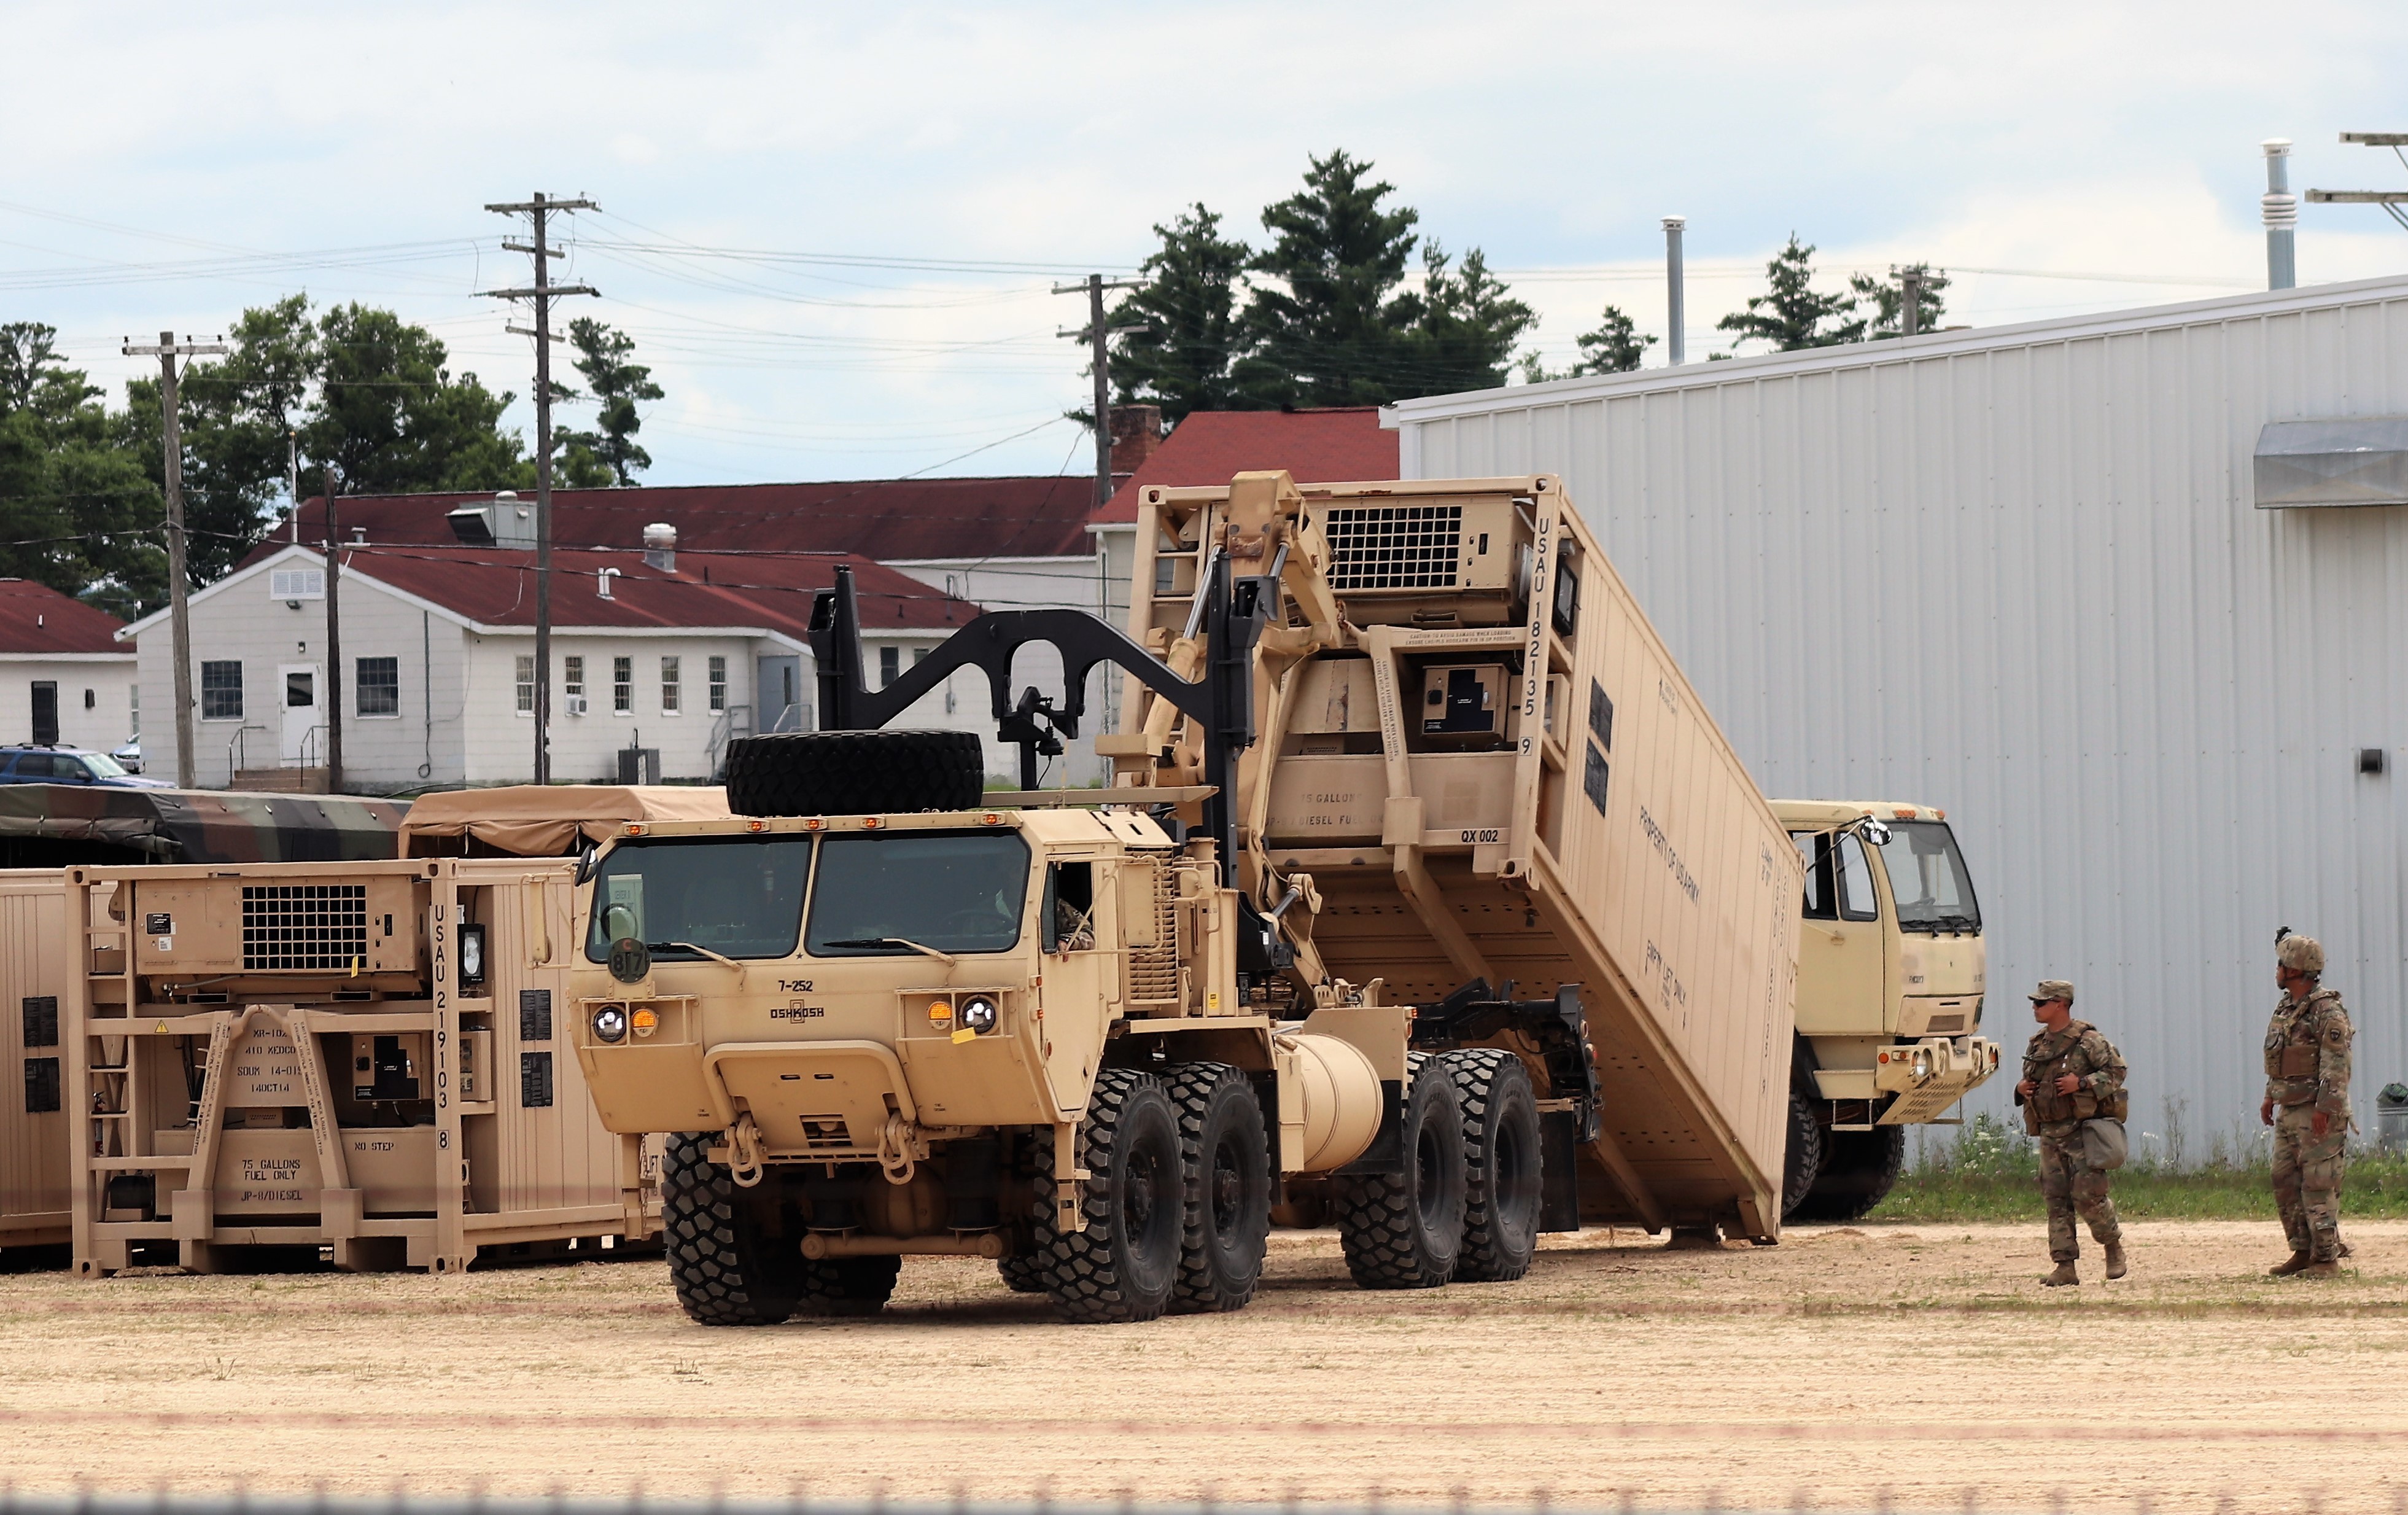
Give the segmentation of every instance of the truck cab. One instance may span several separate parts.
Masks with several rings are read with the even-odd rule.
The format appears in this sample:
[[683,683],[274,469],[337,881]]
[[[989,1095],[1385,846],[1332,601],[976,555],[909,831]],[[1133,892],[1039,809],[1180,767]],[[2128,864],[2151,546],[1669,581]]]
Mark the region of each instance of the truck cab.
[[1789,833],[1805,871],[1792,1078],[1795,1104],[1785,1213],[1792,1219],[1854,1219],[1875,1205],[1897,1176],[1905,1125],[1939,1122],[2000,1066],[1998,1044],[1979,1034],[1985,990],[1985,946],[1973,883],[1942,809],[1892,801],[1773,801],[1773,813]]

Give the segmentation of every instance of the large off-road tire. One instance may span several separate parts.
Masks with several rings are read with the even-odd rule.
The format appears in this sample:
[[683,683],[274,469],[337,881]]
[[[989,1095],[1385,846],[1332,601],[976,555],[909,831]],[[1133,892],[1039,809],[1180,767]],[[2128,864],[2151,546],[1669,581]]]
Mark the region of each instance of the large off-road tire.
[[1237,1311],[1250,1302],[1259,1283],[1267,1251],[1271,1184],[1266,1126],[1260,1102],[1250,1080],[1236,1066],[1199,1062],[1169,1069],[1164,1084],[1180,1115],[1184,1184],[1184,1231],[1179,1275],[1168,1309],[1174,1314]]
[[1044,1259],[1053,1236],[1052,1128],[1038,1128],[1008,1142],[1006,1166],[1008,1202],[1005,1207],[1005,1232],[1014,1249],[996,1262],[999,1277],[1009,1290],[1021,1293],[1044,1292]]
[[980,803],[985,779],[982,748],[976,733],[949,731],[870,730],[770,733],[738,739],[729,744],[724,776],[730,813],[750,815],[796,815],[877,814],[973,808]]
[[996,1266],[1001,1280],[1012,1292],[1026,1293],[1044,1292],[1046,1286],[1044,1279],[1044,1259],[1040,1256],[1025,1256],[1014,1255],[998,1260]]
[[1051,1234],[1042,1265],[1045,1289],[1062,1318],[1075,1323],[1121,1323],[1154,1320],[1165,1312],[1178,1280],[1184,1233],[1183,1173],[1179,1114],[1158,1079],[1133,1069],[1099,1071],[1081,1134],[1080,1165],[1091,1173],[1079,1196],[1086,1229]]
[[1828,1143],[1832,1133],[1817,1120],[1813,1104],[1802,1091],[1793,1087],[1788,1099],[1787,1125],[1781,1205],[1783,1219],[1806,1219],[1800,1212],[1824,1168]]
[[1889,1125],[1868,1132],[1825,1132],[1827,1150],[1821,1173],[1793,1218],[1801,1221],[1845,1222],[1862,1219],[1890,1192],[1903,1170],[1905,1127]]
[[669,1135],[661,1175],[664,1239],[672,1281],[679,1303],[692,1320],[709,1326],[774,1325],[795,1313],[808,1286],[798,1240],[775,1234],[773,1198],[767,1189],[749,1190],[736,1186],[727,1167],[707,1160],[716,1133],[692,1133]]
[[800,1262],[800,1279],[795,1314],[840,1318],[877,1314],[885,1306],[899,1277],[900,1257],[867,1256]]
[[1455,1281],[1507,1281],[1524,1277],[1535,1257],[1542,1201],[1540,1133],[1536,1097],[1526,1065],[1513,1053],[1489,1048],[1466,1048],[1437,1055],[1454,1083],[1461,1116],[1466,1170],[1466,1216],[1463,1241],[1453,1274]]
[[1412,1054],[1402,1114],[1402,1174],[1341,1176],[1332,1178],[1331,1190],[1348,1269],[1358,1286],[1367,1289],[1432,1288],[1445,1284],[1453,1276],[1465,1236],[1466,1171],[1461,1117],[1455,1086],[1445,1067],[1427,1054]]

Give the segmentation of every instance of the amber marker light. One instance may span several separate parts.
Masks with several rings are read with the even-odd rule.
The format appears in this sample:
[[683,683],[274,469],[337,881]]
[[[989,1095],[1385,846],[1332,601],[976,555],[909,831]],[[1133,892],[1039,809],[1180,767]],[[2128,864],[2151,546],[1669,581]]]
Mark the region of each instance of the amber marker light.
[[658,1029],[659,1017],[657,1011],[649,1007],[638,1007],[632,1014],[631,1022],[635,1034],[638,1036],[648,1036]]
[[816,831],[824,829],[825,823],[822,818],[813,817],[806,820],[804,824],[807,831]]
[[983,816],[983,823],[991,826],[1000,824],[1001,816],[996,813],[986,813]]
[[748,830],[756,833],[764,831],[767,829],[767,822],[758,819],[754,819],[748,822]]
[[937,1000],[929,1003],[926,1013],[932,1027],[942,1030],[950,1024],[952,1017],[952,1006],[948,1001]]
[[878,816],[868,816],[864,818],[861,824],[864,830],[879,830],[882,823]]
[[646,829],[642,823],[630,822],[625,826],[625,834],[629,836],[642,836]]

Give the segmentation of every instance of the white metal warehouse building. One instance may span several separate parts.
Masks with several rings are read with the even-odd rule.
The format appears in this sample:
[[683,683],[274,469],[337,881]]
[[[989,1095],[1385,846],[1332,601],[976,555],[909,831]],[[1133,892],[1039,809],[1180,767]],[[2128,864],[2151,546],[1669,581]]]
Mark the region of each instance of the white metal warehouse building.
[[[2319,936],[2359,1030],[2354,1097],[2369,1135],[2377,1089],[2408,1074],[2401,761],[2408,758],[2408,277],[1418,399],[1393,408],[1405,478],[1557,473],[1769,795],[1895,800],[1945,806],[1974,872],[1991,949],[1985,1029],[2014,1053],[2030,1031],[2023,994],[2042,975],[2075,979],[2078,1015],[2101,1024],[2130,1061],[2135,1152],[2179,1101],[2192,1162],[2214,1135],[2256,1132],[2263,1026],[2275,999],[2272,943],[2283,924]],[[2011,1075],[1975,1095],[1974,1108],[2005,1109]]]

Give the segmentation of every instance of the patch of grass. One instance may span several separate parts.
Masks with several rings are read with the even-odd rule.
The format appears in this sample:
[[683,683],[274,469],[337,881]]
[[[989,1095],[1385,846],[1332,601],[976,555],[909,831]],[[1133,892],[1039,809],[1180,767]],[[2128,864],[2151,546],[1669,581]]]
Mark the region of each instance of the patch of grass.
[[[2046,1214],[2039,1189],[2036,1142],[1985,1112],[1962,1128],[1953,1144],[1928,1146],[1923,1161],[1909,1169],[1868,1219],[1922,1222],[2042,1221]],[[2236,1151],[2219,1140],[2208,1162],[2194,1167],[2143,1155],[2114,1174],[2111,1190],[2119,1216],[2134,1219],[2276,1221],[2269,1156],[2261,1141]],[[2343,1219],[2408,1219],[2408,1156],[2368,1151],[2351,1153],[2342,1191]]]

